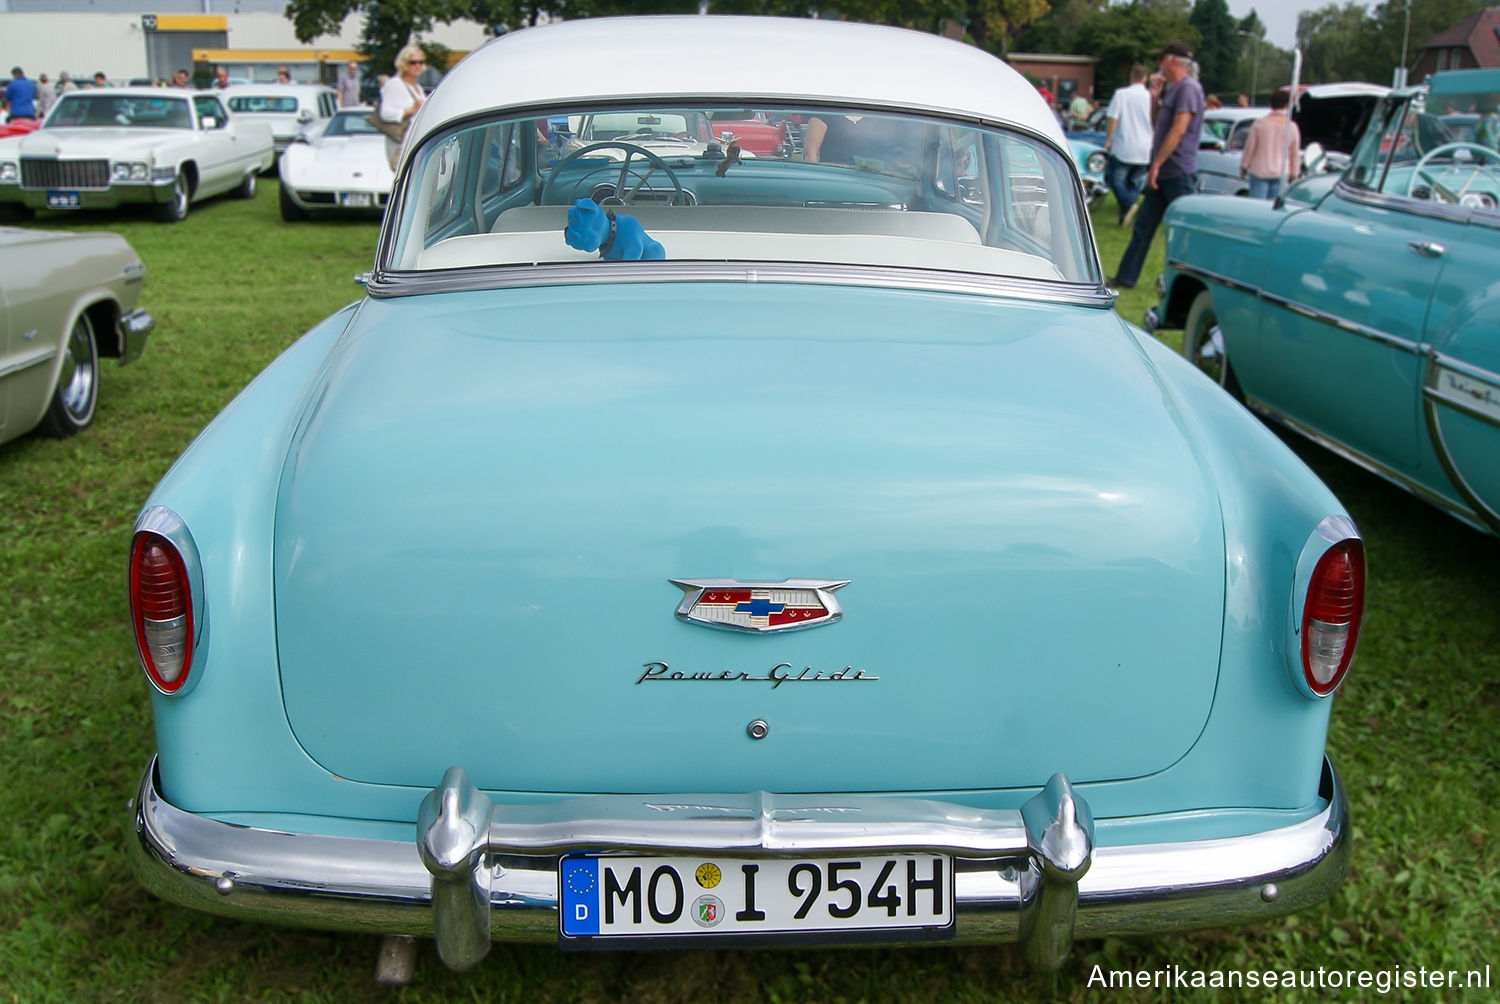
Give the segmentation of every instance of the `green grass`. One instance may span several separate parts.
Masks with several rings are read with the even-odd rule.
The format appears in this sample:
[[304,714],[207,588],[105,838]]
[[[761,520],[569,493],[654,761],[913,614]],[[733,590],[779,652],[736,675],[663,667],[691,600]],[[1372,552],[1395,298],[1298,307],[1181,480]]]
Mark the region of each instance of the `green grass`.
[[[1500,873],[1496,722],[1500,682],[1500,542],[1472,532],[1408,496],[1308,445],[1292,444],[1349,506],[1367,539],[1371,577],[1367,618],[1358,658],[1334,706],[1330,745],[1348,787],[1355,823],[1354,866],[1345,890],[1330,904],[1275,923],[1192,935],[1079,943],[1063,973],[1029,974],[1014,948],[832,951],[735,951],[563,956],[552,948],[498,945],[479,970],[448,973],[424,945],[415,987],[382,991],[370,982],[378,939],[248,925],[186,911],[151,898],[126,873],[123,850],[126,804],[152,747],[146,685],[136,663],[126,619],[124,561],[132,519],[149,490],[191,438],[256,372],[311,324],[360,294],[350,277],[369,267],[376,231],[371,222],[280,223],[273,181],[252,201],[213,200],[173,227],[139,216],[42,217],[35,225],[64,229],[112,229],[126,234],[149,266],[142,303],[158,317],[159,328],[138,364],[106,370],[97,422],[83,435],[63,442],[30,437],[0,447],[0,777],[0,1002],[152,1000],[725,1000],[780,1001],[1088,999],[1091,968],[1307,969],[1500,967]],[[1126,238],[1108,198],[1095,219],[1106,274],[1113,270]],[[1138,322],[1161,262],[1158,246],[1136,289],[1120,298],[1120,313]],[[1109,994],[1126,1001],[1188,995],[1147,990]],[[1484,992],[1442,991],[1427,997],[1483,1000]],[[1323,1000],[1329,991],[1282,993],[1287,1000]]]

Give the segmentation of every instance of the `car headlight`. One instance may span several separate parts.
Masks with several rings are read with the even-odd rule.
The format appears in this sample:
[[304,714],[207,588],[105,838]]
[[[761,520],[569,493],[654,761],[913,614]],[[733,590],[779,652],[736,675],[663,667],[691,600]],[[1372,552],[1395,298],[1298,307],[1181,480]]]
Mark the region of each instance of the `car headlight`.
[[0,183],[14,184],[19,182],[19,172],[17,163],[13,162],[0,162]]
[[140,162],[115,162],[112,167],[112,176],[114,181],[133,181],[137,182],[147,180],[150,174],[148,164]]
[[1086,167],[1088,172],[1092,174],[1102,174],[1107,167],[1108,159],[1107,155],[1102,149],[1089,154],[1086,161]]

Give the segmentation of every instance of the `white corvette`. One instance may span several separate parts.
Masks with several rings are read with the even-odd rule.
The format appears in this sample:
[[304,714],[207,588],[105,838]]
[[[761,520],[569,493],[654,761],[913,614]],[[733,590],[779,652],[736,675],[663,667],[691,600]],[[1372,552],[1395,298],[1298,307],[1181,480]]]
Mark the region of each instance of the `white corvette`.
[[385,137],[366,121],[373,109],[366,107],[342,108],[321,127],[305,132],[286,148],[279,162],[281,216],[288,223],[305,219],[314,211],[380,212],[385,208],[395,178],[387,160]]

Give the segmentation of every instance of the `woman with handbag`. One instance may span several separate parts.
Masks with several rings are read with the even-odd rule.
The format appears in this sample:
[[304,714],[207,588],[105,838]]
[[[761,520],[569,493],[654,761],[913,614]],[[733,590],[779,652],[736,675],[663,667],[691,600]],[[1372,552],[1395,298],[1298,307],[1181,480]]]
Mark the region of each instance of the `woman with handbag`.
[[400,50],[395,61],[396,75],[388,79],[381,90],[380,100],[373,124],[387,136],[387,154],[393,169],[411,118],[423,104],[426,96],[416,80],[425,68],[425,54],[419,46],[407,45]]

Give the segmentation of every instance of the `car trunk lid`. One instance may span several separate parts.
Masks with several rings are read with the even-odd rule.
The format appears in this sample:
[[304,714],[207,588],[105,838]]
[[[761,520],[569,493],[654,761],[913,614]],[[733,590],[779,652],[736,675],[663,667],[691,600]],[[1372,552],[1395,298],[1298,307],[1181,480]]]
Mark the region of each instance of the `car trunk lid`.
[[[782,285],[671,284],[541,288],[366,301],[286,461],[276,527],[277,637],[287,717],[307,752],[339,777],[427,787],[458,763],[485,789],[561,792],[948,790],[1036,785],[1060,769],[1076,781],[1139,776],[1167,767],[1190,748],[1207,717],[1216,682],[1225,572],[1220,511],[1163,387],[1123,327],[1099,310],[923,292]],[[843,619],[803,630],[758,634],[711,629],[674,616],[692,581],[727,579],[764,587],[793,578],[838,582]]]

